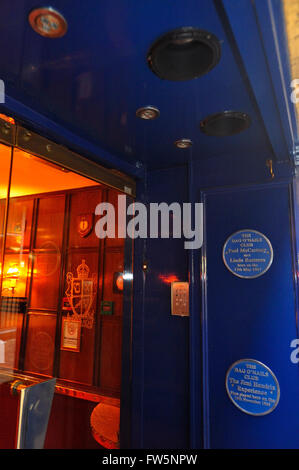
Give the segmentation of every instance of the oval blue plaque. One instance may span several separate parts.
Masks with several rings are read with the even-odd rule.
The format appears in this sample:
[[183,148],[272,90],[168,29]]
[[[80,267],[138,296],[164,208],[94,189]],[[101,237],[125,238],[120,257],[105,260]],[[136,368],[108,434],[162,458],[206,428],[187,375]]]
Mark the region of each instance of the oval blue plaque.
[[279,402],[280,394],[279,384],[276,377],[270,369],[259,361],[251,359],[243,359],[234,363],[229,369],[226,376],[226,389],[229,397],[236,407],[245,413],[252,415],[259,416],[265,415],[273,411]]
[[259,277],[267,271],[271,265],[273,260],[273,250],[270,242],[266,236],[255,230],[245,229],[247,230],[241,230],[231,235],[226,241],[223,248],[223,260],[228,270],[238,277],[249,279]]

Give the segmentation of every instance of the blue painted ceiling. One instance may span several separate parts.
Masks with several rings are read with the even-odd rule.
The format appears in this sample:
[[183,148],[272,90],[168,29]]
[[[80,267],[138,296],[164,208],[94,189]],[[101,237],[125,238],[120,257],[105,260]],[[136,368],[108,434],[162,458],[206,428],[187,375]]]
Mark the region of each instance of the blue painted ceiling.
[[[289,162],[292,140],[282,124],[285,110],[279,108],[279,85],[274,62],[267,54],[267,47],[271,47],[270,31],[262,28],[270,17],[266,0],[259,0],[259,6],[249,0],[183,0],[63,0],[52,0],[50,4],[64,15],[68,23],[68,32],[63,38],[51,39],[42,37],[32,30],[27,19],[29,12],[38,5],[32,0],[9,0],[0,3],[0,77],[5,82],[7,97],[3,110],[51,136],[52,131],[55,139],[107,165],[116,166],[132,174],[142,163],[152,170],[186,164],[191,151],[177,149],[172,142],[179,138],[193,139],[192,156],[201,168],[219,167],[225,173],[226,163],[235,168],[251,168],[253,172],[264,171],[266,159],[271,158],[275,162]],[[222,54],[219,64],[206,75],[190,81],[174,82],[159,79],[148,67],[146,59],[147,51],[155,39],[165,32],[183,26],[193,26],[213,32],[221,42]],[[200,132],[199,122],[208,115],[225,110],[237,110],[250,114],[252,125],[241,134],[223,138],[207,136]],[[145,105],[154,105],[160,109],[160,117],[154,121],[144,121],[135,117],[136,109]],[[273,7],[277,13],[277,2],[273,0]]]

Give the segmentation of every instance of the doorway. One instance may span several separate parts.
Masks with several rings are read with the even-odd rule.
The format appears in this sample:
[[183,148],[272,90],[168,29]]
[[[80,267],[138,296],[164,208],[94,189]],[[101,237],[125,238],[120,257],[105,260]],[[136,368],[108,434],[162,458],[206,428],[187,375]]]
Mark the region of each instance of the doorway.
[[[42,378],[57,378],[56,387],[45,446],[49,448],[91,448],[103,445],[91,416],[98,404],[105,404],[119,410],[120,404],[123,337],[122,331],[124,291],[127,285],[123,278],[124,260],[128,258],[128,244],[124,238],[97,238],[95,231],[95,207],[102,202],[108,202],[115,206],[120,190],[96,178],[89,178],[57,163],[54,159],[45,159],[21,148],[0,144],[1,163],[0,190],[0,225],[1,229],[0,250],[1,273],[0,348],[0,369],[10,374],[23,374],[27,377]],[[15,447],[14,423],[10,423],[7,432],[0,431],[0,448]],[[9,408],[15,405],[4,389],[0,392]]]

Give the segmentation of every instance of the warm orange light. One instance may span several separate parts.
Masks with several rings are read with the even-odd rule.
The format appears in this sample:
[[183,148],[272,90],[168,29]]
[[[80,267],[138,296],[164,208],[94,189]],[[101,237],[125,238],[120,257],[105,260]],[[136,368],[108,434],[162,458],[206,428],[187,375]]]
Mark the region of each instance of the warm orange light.
[[172,284],[170,283],[175,282],[179,281],[178,277],[174,274],[172,274],[164,275],[160,274],[159,277],[160,280],[166,284]]
[[18,277],[20,273],[20,272],[18,268],[17,264],[10,266],[8,270],[7,271],[7,277],[11,278],[12,277]]
[[116,279],[116,287],[121,291],[123,291],[123,276],[121,273]]
[[0,118],[3,120],[12,124],[15,124],[15,120],[11,117],[9,117],[5,115],[0,113]]
[[4,277],[3,282],[3,288],[2,292],[7,292],[5,291],[11,292],[11,295],[14,296],[16,292],[17,283],[19,279],[20,275],[19,265],[16,263],[14,264],[10,264],[10,265]]
[[292,80],[290,86],[291,87],[290,94],[290,100],[294,103],[295,109],[297,116],[297,127],[299,132],[299,104],[298,95],[299,87],[298,89],[299,67],[299,52],[298,54],[299,40],[298,30],[299,22],[299,7],[298,0],[283,0],[282,4],[283,4],[284,15],[285,19],[285,26],[289,56],[289,60],[291,76]]
[[[10,190],[10,196],[15,197],[57,191],[64,191],[70,189],[89,186],[97,184],[86,178],[71,171],[67,172],[55,164],[42,159],[16,148],[14,152],[14,159],[12,180],[12,184]],[[1,153],[0,164],[0,180],[2,188],[3,198],[5,198],[7,193],[7,178],[8,168],[6,168],[6,162]]]

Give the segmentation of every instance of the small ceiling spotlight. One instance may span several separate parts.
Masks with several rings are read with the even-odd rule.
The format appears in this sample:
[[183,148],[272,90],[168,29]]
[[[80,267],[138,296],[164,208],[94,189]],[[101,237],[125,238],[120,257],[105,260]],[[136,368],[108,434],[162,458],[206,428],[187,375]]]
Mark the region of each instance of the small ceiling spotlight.
[[160,113],[159,109],[153,106],[147,106],[137,109],[136,114],[136,116],[140,118],[140,119],[149,120],[153,120],[159,117]]
[[240,133],[245,130],[250,126],[251,122],[249,115],[243,112],[235,111],[226,111],[214,114],[209,116],[200,122],[200,127],[201,131],[206,134],[210,136],[215,136],[220,137],[229,136]]
[[58,38],[64,36],[67,30],[67,23],[64,17],[56,10],[51,7],[35,8],[30,12],[28,16],[28,20],[31,26],[35,32],[42,36],[50,38]]
[[221,54],[221,47],[218,38],[210,32],[192,27],[183,27],[171,31],[158,38],[152,45],[149,50],[147,57],[147,61],[150,68],[159,78],[174,81],[182,81],[197,78],[209,72],[219,62]]
[[148,261],[143,261],[142,265],[142,269],[144,273],[145,271],[145,274],[148,270]]
[[183,138],[175,141],[174,144],[177,148],[184,149],[188,148],[192,146],[192,141],[189,139]]

